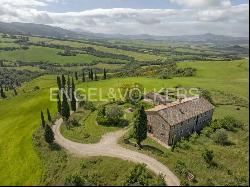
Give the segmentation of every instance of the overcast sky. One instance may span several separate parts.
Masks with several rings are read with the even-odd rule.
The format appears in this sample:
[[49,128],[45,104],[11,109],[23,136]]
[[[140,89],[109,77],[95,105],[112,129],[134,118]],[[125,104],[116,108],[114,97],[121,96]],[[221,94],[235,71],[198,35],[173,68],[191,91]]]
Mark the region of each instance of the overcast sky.
[[79,30],[100,33],[115,34],[119,33],[132,35],[137,34],[164,35],[170,35],[199,34],[210,33],[237,36],[249,36],[249,0],[0,0],[0,21],[5,22],[28,22],[46,24],[73,30]]

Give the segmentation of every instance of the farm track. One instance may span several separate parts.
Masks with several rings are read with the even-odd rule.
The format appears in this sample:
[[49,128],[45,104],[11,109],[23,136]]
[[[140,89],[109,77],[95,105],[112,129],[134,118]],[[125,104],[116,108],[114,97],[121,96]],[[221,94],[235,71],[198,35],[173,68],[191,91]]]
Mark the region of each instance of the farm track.
[[130,161],[137,163],[146,164],[147,168],[154,172],[156,174],[163,174],[167,185],[170,186],[179,186],[180,182],[176,175],[170,171],[170,169],[155,159],[146,155],[121,147],[117,142],[126,132],[126,130],[120,130],[115,132],[109,133],[103,136],[99,143],[93,144],[83,144],[74,142],[67,139],[62,136],[60,132],[60,127],[63,122],[63,118],[59,118],[55,123],[52,128],[54,132],[56,142],[70,152],[78,156],[86,157],[87,156],[102,156],[115,157]]

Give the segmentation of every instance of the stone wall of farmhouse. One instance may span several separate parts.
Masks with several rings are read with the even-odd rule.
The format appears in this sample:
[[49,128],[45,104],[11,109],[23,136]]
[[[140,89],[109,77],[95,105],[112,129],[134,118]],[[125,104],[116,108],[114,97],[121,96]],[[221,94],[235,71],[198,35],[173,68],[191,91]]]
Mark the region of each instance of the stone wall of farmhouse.
[[213,110],[206,112],[190,119],[183,122],[179,124],[172,126],[170,130],[169,145],[172,145],[174,139],[177,141],[181,139],[182,137],[186,137],[190,135],[194,132],[198,132],[200,131],[212,120]]
[[197,122],[197,126],[195,130],[197,131],[201,131],[212,119],[213,114],[213,110],[206,112],[200,115]]
[[167,144],[168,144],[169,136],[170,127],[168,123],[156,113],[151,113],[147,115],[148,123],[149,129],[150,127],[150,132],[154,137]]
[[197,117],[194,117],[190,119],[183,122],[179,124],[177,124],[171,127],[170,134],[170,138],[169,145],[173,145],[172,144],[175,138],[176,142],[177,141],[181,139],[182,137],[186,137],[192,134],[195,130],[196,125]]

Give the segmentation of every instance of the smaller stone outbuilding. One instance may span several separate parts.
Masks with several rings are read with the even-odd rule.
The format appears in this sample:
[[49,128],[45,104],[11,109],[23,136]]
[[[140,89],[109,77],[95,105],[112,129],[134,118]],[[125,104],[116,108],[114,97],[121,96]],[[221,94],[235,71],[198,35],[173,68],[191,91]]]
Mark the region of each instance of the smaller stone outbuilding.
[[145,99],[155,104],[156,105],[165,105],[171,102],[171,100],[169,100],[167,96],[159,94],[160,93],[149,92],[151,93],[147,93],[144,97],[144,99]]
[[212,119],[214,107],[211,103],[203,98],[197,97],[187,98],[182,100],[171,103],[167,103],[166,105],[159,105],[154,108],[150,109],[146,111],[148,120],[148,132],[153,136],[168,145],[172,145],[174,141],[177,141],[184,137],[188,136],[194,132],[198,132],[204,128]]

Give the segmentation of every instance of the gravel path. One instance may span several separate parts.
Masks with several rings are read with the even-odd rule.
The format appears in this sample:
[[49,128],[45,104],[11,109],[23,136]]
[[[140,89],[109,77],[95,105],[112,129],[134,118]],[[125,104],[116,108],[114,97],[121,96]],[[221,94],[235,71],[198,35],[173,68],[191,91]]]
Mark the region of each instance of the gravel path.
[[157,174],[162,174],[165,176],[165,180],[168,186],[179,186],[180,182],[178,178],[164,165],[155,159],[144,154],[129,150],[118,145],[117,143],[120,137],[121,137],[125,134],[126,130],[121,130],[104,135],[99,143],[93,144],[83,144],[74,142],[67,139],[62,136],[60,132],[60,127],[63,122],[63,119],[58,119],[53,127],[53,130],[55,134],[55,139],[57,143],[66,149],[70,152],[79,156],[102,156],[115,157],[131,161],[137,163],[143,163],[147,165],[147,168]]

